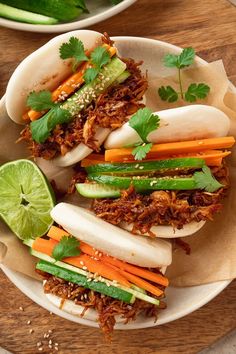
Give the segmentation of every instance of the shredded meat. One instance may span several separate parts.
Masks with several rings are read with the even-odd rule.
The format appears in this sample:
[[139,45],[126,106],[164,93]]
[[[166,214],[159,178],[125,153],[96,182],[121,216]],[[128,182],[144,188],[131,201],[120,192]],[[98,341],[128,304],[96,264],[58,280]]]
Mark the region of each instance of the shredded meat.
[[218,180],[226,186],[213,193],[206,192],[201,190],[177,191],[156,191],[148,195],[137,194],[132,186],[127,190],[123,191],[121,197],[116,199],[95,199],[92,204],[92,209],[97,216],[115,225],[121,225],[124,223],[133,224],[132,232],[135,234],[149,234],[149,236],[156,236],[151,230],[152,226],[163,225],[171,225],[175,229],[180,229],[186,224],[192,221],[212,220],[214,214],[220,211],[222,207],[221,201],[225,197],[228,184],[228,170],[225,166],[218,168],[211,169],[213,173]]
[[33,157],[42,157],[49,160],[59,155],[63,156],[73,148],[77,146],[81,143],[84,143],[95,151],[99,151],[99,146],[95,138],[95,135],[99,127],[113,129],[120,127],[126,121],[128,116],[136,112],[139,108],[144,106],[141,102],[143,96],[147,88],[147,80],[142,74],[139,68],[142,62],[136,63],[131,59],[121,59],[126,63],[127,68],[131,75],[122,83],[111,86],[104,94],[102,94],[85,109],[83,110],[68,124],[57,125],[49,137],[44,143],[40,144],[32,140],[30,127],[28,124],[21,133],[21,137],[18,141],[26,141]]
[[86,289],[76,284],[68,282],[62,279],[40,271],[37,271],[46,281],[44,285],[44,292],[53,294],[60,297],[62,299],[61,306],[63,309],[63,300],[72,300],[76,304],[84,307],[84,311],[81,313],[81,317],[83,317],[87,309],[91,308],[96,310],[98,314],[98,322],[101,329],[104,334],[106,339],[110,340],[116,321],[115,316],[120,316],[125,319],[125,323],[135,320],[138,315],[142,314],[148,317],[154,317],[156,322],[159,309],[164,309],[167,305],[162,301],[160,301],[160,306],[156,306],[138,299],[137,298],[133,304],[129,304],[102,294],[93,291],[89,289]]

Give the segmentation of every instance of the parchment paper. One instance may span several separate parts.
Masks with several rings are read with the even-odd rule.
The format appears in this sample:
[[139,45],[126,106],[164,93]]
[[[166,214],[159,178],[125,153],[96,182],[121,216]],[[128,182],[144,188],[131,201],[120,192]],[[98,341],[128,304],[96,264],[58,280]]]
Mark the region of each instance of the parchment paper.
[[[184,239],[191,245],[191,255],[187,257],[181,249],[174,252],[172,265],[168,269],[167,273],[173,286],[188,286],[202,284],[215,281],[236,278],[236,162],[236,147],[229,159],[231,186],[228,196],[225,201],[223,211],[215,217],[213,222],[207,222],[203,228],[196,234]],[[221,60],[213,63],[183,72],[183,79],[185,88],[192,82],[206,82],[211,88],[210,94],[206,100],[199,100],[198,104],[209,104],[222,110],[231,118],[231,124],[230,135],[236,136],[236,95],[232,91]],[[29,255],[28,249],[18,240],[4,224],[0,222],[0,262],[12,269],[23,273],[32,277],[36,277],[34,270],[35,259]],[[0,113],[0,131],[2,132],[0,142],[0,163],[15,159],[28,157],[29,154],[24,144],[14,144],[18,137],[21,128],[8,119],[4,106]],[[157,88],[163,85],[170,85],[177,88],[177,77],[160,78],[152,76],[149,80],[149,88],[146,95],[147,99],[147,106],[155,111],[187,104],[183,101],[171,104],[162,101],[157,94]],[[54,167],[51,163],[39,161],[40,166],[49,178],[53,178],[61,189],[68,183],[73,172],[71,168],[62,169]],[[75,195],[73,202],[81,204],[81,200]]]

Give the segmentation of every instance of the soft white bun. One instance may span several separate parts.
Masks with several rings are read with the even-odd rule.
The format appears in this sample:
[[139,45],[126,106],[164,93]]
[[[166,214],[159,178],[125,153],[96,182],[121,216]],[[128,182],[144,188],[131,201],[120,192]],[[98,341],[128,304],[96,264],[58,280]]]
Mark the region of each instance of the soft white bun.
[[[206,221],[202,221],[198,222],[192,222],[187,224],[181,229],[176,229],[174,230],[172,226],[153,226],[151,229],[152,232],[155,233],[158,238],[174,238],[190,236],[198,231],[204,226],[205,222]],[[132,230],[132,224],[122,223],[120,226],[124,229],[130,231]]]
[[[182,141],[225,136],[227,135],[230,127],[230,121],[226,114],[215,107],[204,105],[191,105],[188,106],[176,108],[155,112],[160,118],[160,127],[149,134],[147,140],[153,143],[160,143]],[[121,127],[111,133],[106,140],[104,145],[106,149],[120,148],[140,142],[140,137],[134,129],[130,127],[128,122]]]
[[[60,167],[64,167],[72,165],[80,161],[92,153],[93,150],[87,146],[83,143],[81,143],[76,147],[74,148],[70,151],[65,154],[67,155],[57,157],[52,160],[53,164]],[[98,146],[100,146],[104,141],[110,132],[110,129],[106,128],[98,128],[98,129],[95,135],[95,139]]]
[[135,236],[128,232],[97,217],[91,212],[80,207],[65,203],[59,203],[51,210],[51,217],[68,232],[79,239],[86,242],[90,245],[119,259],[142,267],[158,267],[171,265],[172,255],[171,244],[167,241],[140,236]]
[[102,34],[94,31],[86,30],[77,30],[57,36],[24,59],[18,66],[9,80],[6,92],[6,107],[9,117],[18,124],[24,124],[22,116],[26,108],[26,100],[29,93],[33,91],[47,90],[51,90],[58,86],[63,80],[71,74],[70,60],[62,60],[59,55],[59,49],[62,43],[68,42],[70,37],[74,36],[80,39],[83,43],[86,49],[91,49],[102,41],[101,40]]

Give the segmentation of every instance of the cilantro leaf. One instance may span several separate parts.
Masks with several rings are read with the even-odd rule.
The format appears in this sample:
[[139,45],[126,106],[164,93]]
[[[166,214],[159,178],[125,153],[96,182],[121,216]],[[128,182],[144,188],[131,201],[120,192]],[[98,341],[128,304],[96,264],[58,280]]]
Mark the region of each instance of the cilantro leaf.
[[53,101],[52,100],[52,96],[50,91],[42,90],[44,91],[36,92],[32,92],[28,95],[27,100],[27,106],[36,111],[40,111],[49,109],[53,107],[55,105]]
[[60,241],[54,248],[52,253],[52,257],[57,261],[59,261],[66,257],[75,256],[79,255],[81,252],[79,248],[78,248],[80,244],[78,240],[74,237],[63,236]]
[[166,67],[175,67],[179,69],[189,66],[194,63],[195,51],[192,47],[188,47],[183,49],[180,55],[168,54],[164,57],[164,63]]
[[140,109],[133,115],[129,121],[129,125],[136,131],[142,140],[143,142],[148,143],[147,138],[148,134],[153,131],[157,129],[159,126],[160,119],[159,119],[158,115],[154,115],[150,109],[145,107],[146,108]]
[[85,81],[86,84],[88,84],[94,80],[98,75],[99,74],[99,70],[95,68],[88,68],[85,72],[83,77]]
[[167,87],[162,86],[158,89],[158,93],[160,97],[163,101],[174,102],[178,100],[178,93],[170,86],[165,86]]
[[94,64],[96,68],[100,69],[111,60],[110,56],[108,52],[104,47],[99,46],[95,48],[91,54],[91,60],[93,64]]
[[222,187],[224,186],[216,180],[214,176],[213,176],[209,167],[205,165],[203,167],[201,172],[195,172],[193,176],[197,187],[200,189],[203,189],[209,192],[213,192],[217,190]]
[[70,37],[69,41],[68,43],[64,43],[60,46],[59,50],[60,54],[60,58],[63,59],[74,58],[74,61],[73,70],[76,70],[77,67],[80,62],[84,61],[88,61],[88,57],[86,56],[83,43],[75,37]]
[[39,143],[44,143],[47,138],[49,137],[50,133],[56,126],[58,124],[68,123],[70,121],[71,117],[71,116],[70,112],[64,109],[60,108],[60,104],[55,104],[54,107],[41,118],[30,123],[30,127],[33,140]]
[[152,143],[148,143],[148,144],[145,143],[136,147],[132,150],[132,155],[133,155],[135,160],[141,160],[145,158],[147,154],[151,149],[153,144]]
[[194,84],[190,84],[186,92],[185,93],[185,100],[189,102],[194,102],[198,99],[197,98],[201,99],[205,98],[208,94],[210,90],[210,87],[207,85],[203,83],[198,83],[200,84],[192,83]]

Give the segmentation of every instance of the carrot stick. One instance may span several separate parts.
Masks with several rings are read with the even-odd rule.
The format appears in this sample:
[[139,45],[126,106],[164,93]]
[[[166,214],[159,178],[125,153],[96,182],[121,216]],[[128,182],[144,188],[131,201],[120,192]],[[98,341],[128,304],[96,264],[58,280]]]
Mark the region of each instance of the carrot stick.
[[[147,155],[147,159],[154,158],[158,158],[162,156],[178,154],[189,153],[194,153],[204,151],[211,149],[215,149],[228,148],[232,147],[235,142],[234,137],[218,137],[220,138],[201,139],[203,140],[188,141],[171,143],[155,144],[152,147],[150,151]],[[123,148],[119,149],[114,149],[106,150],[105,155],[105,161],[126,161],[132,157],[132,148]]]
[[48,237],[57,241],[60,241],[63,236],[69,236],[71,235],[62,229],[55,226],[51,226],[47,234]]
[[139,267],[126,263],[114,258],[105,255],[101,255],[101,260],[106,263],[111,264],[115,266],[121,270],[123,270],[138,276],[145,279],[149,280],[162,285],[166,287],[170,284],[167,278],[161,275]]
[[58,243],[57,241],[50,239],[51,240],[46,240],[40,237],[39,237],[35,239],[33,243],[32,248],[33,250],[49,255],[47,256],[52,256],[52,253],[54,248]]
[[146,290],[157,296],[159,296],[163,294],[163,291],[155,286],[142,279],[137,276],[124,271],[120,271],[121,274],[132,283],[140,287],[141,288]]
[[95,260],[85,254],[84,254],[74,257],[68,257],[64,259],[62,261],[83,269],[84,269],[85,266],[87,270],[92,273],[96,273],[100,275],[105,278],[109,279],[113,281],[116,281],[122,285],[129,287],[131,286],[128,280],[122,275],[121,275],[119,271],[115,270],[111,267],[109,265],[105,264],[99,260]]
[[[68,96],[71,94],[84,83],[83,75],[85,70],[91,65],[90,61],[86,62],[85,62],[80,65],[77,72],[73,74],[68,78],[58,87],[52,92],[52,98],[53,102],[65,94]],[[29,120],[33,121],[41,117],[44,113],[45,112],[41,112],[35,111],[31,109],[23,115],[23,119],[25,120]],[[104,44],[103,47],[107,48],[108,51],[111,57],[115,55],[116,53],[116,48],[108,46],[109,45]],[[86,55],[89,55],[91,51],[86,51]]]
[[98,164],[101,163],[105,163],[105,159],[104,155],[100,154],[97,154],[93,153],[91,154],[81,161],[81,167],[86,167],[92,165]]
[[[116,266],[120,270],[124,270],[137,275],[141,277],[155,282],[164,286],[168,286],[168,279],[158,274],[154,273],[150,271],[121,261],[115,258],[105,255],[89,245],[83,242],[80,242],[80,247],[81,251],[87,255],[92,256],[97,258],[104,263],[108,265],[112,265]],[[49,231],[47,235],[55,240],[60,241],[61,237],[68,234],[58,227],[52,226]],[[72,258],[75,259],[75,257]]]

